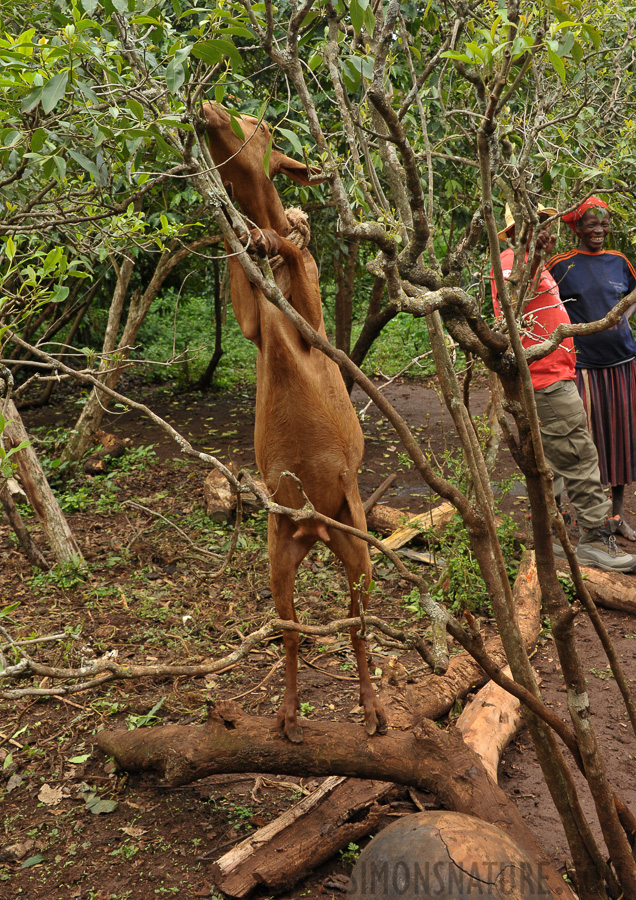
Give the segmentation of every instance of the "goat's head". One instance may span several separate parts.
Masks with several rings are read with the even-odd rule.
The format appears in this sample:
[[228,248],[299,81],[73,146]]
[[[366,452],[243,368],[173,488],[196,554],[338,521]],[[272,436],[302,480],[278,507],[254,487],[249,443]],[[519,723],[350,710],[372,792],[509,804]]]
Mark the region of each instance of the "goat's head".
[[271,228],[286,236],[289,228],[282,205],[272,180],[275,175],[283,174],[300,184],[307,185],[315,169],[286,156],[273,145],[269,159],[269,178],[264,171],[264,162],[271,139],[271,131],[266,123],[248,115],[233,118],[244,134],[241,138],[232,128],[232,118],[226,109],[216,104],[206,103],[203,107],[211,155],[224,183],[231,184],[231,195],[237,202],[246,215],[261,228]]

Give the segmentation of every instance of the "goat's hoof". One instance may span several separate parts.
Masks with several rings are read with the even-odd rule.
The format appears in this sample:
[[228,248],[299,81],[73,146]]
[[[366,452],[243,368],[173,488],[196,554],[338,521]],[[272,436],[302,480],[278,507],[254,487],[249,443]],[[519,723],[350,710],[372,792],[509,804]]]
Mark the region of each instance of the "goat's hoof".
[[286,725],[284,729],[284,733],[288,740],[294,744],[298,744],[303,743],[303,732],[300,726],[295,724],[291,725]]
[[374,721],[366,721],[365,724],[365,730],[369,736],[375,735],[378,731],[378,723]]

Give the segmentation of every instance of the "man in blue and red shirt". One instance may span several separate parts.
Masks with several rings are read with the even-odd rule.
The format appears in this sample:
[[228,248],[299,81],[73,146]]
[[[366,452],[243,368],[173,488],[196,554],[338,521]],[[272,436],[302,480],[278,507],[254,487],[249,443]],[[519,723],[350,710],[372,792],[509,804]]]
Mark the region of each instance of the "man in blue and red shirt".
[[[576,555],[580,563],[615,572],[628,572],[636,567],[636,557],[623,553],[610,530],[608,519],[611,504],[601,485],[597,452],[588,430],[585,411],[575,383],[575,356],[573,339],[567,338],[551,353],[529,365],[546,460],[553,471],[558,494],[564,483],[571,502],[577,512],[580,534]],[[530,289],[532,293],[522,317],[522,345],[527,348],[546,339],[559,324],[571,322],[561,300],[557,283],[543,264],[542,254],[551,252],[555,244],[548,225],[542,227],[537,237],[534,256],[530,264]],[[510,278],[514,261],[514,250],[509,248],[500,255],[504,278]],[[506,227],[499,235],[500,239],[514,240],[514,220],[508,208],[506,214]],[[496,285],[491,272],[494,313],[500,314]],[[555,210],[539,209],[540,219],[556,215]],[[564,553],[560,545],[554,544],[555,554],[564,559]],[[532,236],[530,232],[526,245],[526,264]]]

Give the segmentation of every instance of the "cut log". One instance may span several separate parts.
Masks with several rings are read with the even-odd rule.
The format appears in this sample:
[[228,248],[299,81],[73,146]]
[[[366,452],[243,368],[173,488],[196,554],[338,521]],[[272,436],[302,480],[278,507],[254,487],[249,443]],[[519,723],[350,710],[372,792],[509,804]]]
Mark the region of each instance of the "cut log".
[[7,448],[14,448],[26,441],[29,445],[15,454],[12,459],[15,461],[18,475],[31,505],[47,536],[51,548],[59,564],[84,565],[83,556],[60,507],[50,487],[13,401],[9,400],[6,417],[6,424],[3,434]]
[[216,886],[231,897],[242,898],[247,896],[257,887],[278,891],[288,889],[351,842],[356,841],[377,829],[380,820],[388,811],[388,805],[380,802],[396,791],[395,784],[334,776],[326,779],[319,788],[272,822],[255,832],[215,862],[212,871]]
[[132,443],[129,438],[121,439],[110,433],[98,429],[92,437],[93,442],[102,445],[102,449],[93,454],[84,461],[83,470],[86,474],[95,475],[106,474],[108,470],[107,458],[120,458],[126,452],[127,446]]
[[7,487],[12,497],[15,502],[22,502],[27,500],[26,494],[19,483],[15,478],[11,477],[7,479]]
[[[490,777],[496,782],[499,762],[504,749],[520,728],[522,721],[520,701],[492,681],[481,689],[471,702],[467,705],[454,724],[462,735],[466,743],[477,753]],[[502,672],[511,678],[510,667],[506,667]]]
[[[581,571],[585,576],[585,583],[592,599],[597,605],[605,608],[617,610],[632,615],[636,615],[636,577],[632,574],[608,573],[595,568],[587,567],[581,567]],[[563,574],[569,574],[569,571],[563,570]]]
[[[228,523],[233,520],[236,507],[236,497],[224,475],[217,469],[213,469],[206,478],[204,484],[204,499],[206,511],[209,517],[215,521]],[[242,493],[244,507],[250,508],[258,505],[255,496],[250,492]],[[256,483],[267,493],[267,487],[257,478]]]
[[204,501],[207,514],[213,521],[226,523],[232,520],[236,506],[236,496],[231,489],[227,480],[220,470],[214,468],[207,476],[204,483]]
[[442,731],[432,722],[424,719],[412,733],[395,732],[369,737],[362,727],[340,722],[334,724],[303,720],[304,743],[295,745],[280,736],[273,720],[246,716],[233,704],[219,704],[210,714],[205,726],[165,726],[127,731],[103,731],[96,737],[99,747],[126,771],[151,771],[168,785],[182,785],[214,774],[252,772],[303,775],[343,775],[398,783],[434,793],[446,809],[468,813],[503,828],[539,863],[555,896],[563,898],[565,885],[560,875],[553,869],[514,805],[488,775],[476,753],[468,747],[457,730]]
[[[455,509],[450,503],[444,503],[439,506],[415,516],[384,506],[376,506],[368,517],[368,526],[383,533],[391,531],[390,535],[382,540],[389,549],[396,550],[413,540],[423,531],[431,529],[438,533],[445,529],[455,513]],[[372,555],[380,552],[376,549],[372,549]],[[406,515],[407,521],[403,522]]]

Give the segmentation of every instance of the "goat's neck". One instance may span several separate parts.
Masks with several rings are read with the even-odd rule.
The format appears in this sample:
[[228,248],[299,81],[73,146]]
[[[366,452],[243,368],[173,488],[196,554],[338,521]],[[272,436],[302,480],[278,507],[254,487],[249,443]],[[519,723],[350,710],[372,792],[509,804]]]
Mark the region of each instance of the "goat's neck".
[[268,180],[264,185],[247,196],[237,196],[238,204],[246,216],[260,229],[271,229],[283,237],[289,235],[290,227],[281,201],[272,182]]

